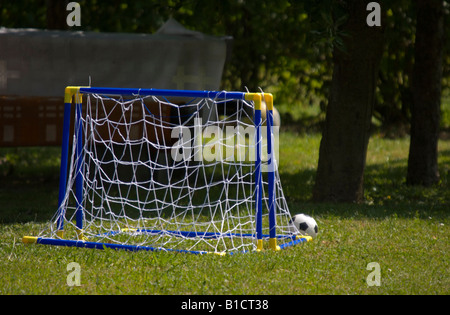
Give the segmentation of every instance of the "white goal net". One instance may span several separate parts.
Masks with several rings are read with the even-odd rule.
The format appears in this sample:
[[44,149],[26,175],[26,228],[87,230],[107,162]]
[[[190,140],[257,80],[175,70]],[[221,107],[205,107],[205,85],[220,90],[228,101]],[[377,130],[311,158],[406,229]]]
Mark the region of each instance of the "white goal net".
[[264,112],[267,96],[262,93],[204,92],[86,88],[78,88],[66,101],[67,107],[75,97],[75,116],[71,123],[66,167],[63,148],[60,195],[60,204],[50,229],[42,232],[40,239],[54,239],[57,245],[97,247],[108,247],[130,249],[166,250],[206,253],[244,252],[269,248],[278,249],[296,242],[296,238],[291,234],[289,225],[290,213],[282,190],[276,162],[278,140],[276,127],[271,126],[271,111]]

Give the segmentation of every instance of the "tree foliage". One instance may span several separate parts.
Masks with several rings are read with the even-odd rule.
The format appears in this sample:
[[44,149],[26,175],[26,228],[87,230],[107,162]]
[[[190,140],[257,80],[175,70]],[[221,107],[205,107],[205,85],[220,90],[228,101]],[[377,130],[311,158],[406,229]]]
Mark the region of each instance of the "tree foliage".
[[[343,44],[347,34],[340,28],[347,18],[339,0],[232,0],[228,1],[210,0],[80,0],[82,25],[71,30],[111,32],[153,33],[171,16],[188,28],[213,35],[228,35],[234,38],[232,56],[227,63],[223,79],[223,89],[241,90],[246,87],[252,90],[263,89],[277,94],[277,103],[282,104],[288,109],[297,106],[320,106],[325,110],[328,99],[332,70],[332,51],[334,47],[346,50]],[[385,48],[379,73],[374,116],[382,126],[404,125],[409,123],[410,115],[409,106],[411,102],[411,75],[414,62],[415,20],[417,8],[414,1],[402,0],[382,1],[382,8],[387,16],[383,22],[385,29]],[[56,13],[48,8],[68,0],[0,0],[0,27],[23,27],[48,28],[52,20],[65,21],[68,11]],[[443,70],[443,89],[450,87],[450,42],[446,40]],[[445,34],[450,34],[450,3],[444,0]],[[63,18],[56,19],[55,14],[61,14]],[[68,28],[62,24],[60,28]]]

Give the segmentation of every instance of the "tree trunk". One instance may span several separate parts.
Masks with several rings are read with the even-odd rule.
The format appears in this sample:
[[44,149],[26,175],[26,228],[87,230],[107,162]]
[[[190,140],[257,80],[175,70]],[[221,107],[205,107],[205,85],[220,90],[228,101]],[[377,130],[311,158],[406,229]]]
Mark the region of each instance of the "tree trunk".
[[335,48],[333,53],[334,67],[330,94],[325,123],[319,153],[319,159],[315,185],[313,192],[313,200],[318,201],[357,202],[363,201],[363,176],[369,139],[372,114],[374,105],[377,76],[383,48],[383,27],[369,27],[366,22],[366,16],[371,12],[366,11],[367,1],[346,1],[349,17],[343,28],[344,32],[350,35],[343,38],[344,42],[345,52]]
[[443,0],[418,0],[418,7],[415,49],[415,61],[412,80],[411,127],[411,134],[407,176],[407,183],[411,185],[420,185],[429,186],[439,182],[438,159],[438,144],[440,113],[443,46]]

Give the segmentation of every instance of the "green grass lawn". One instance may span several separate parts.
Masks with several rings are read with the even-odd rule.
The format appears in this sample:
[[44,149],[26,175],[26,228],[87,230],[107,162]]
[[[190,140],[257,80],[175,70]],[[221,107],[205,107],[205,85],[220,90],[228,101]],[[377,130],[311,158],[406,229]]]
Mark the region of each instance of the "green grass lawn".
[[[281,131],[280,170],[285,194],[293,214],[303,212],[314,216],[320,227],[319,236],[311,242],[281,251],[243,254],[228,256],[140,252],[106,251],[36,245],[27,246],[21,243],[22,236],[37,234],[45,223],[51,218],[57,207],[59,148],[0,149],[0,294],[246,294],[268,294],[279,295],[302,294],[450,294],[450,227],[450,140],[441,140],[439,144],[439,162],[441,182],[433,188],[406,187],[405,182],[409,138],[390,140],[375,136],[370,140],[365,179],[366,202],[362,204],[318,204],[310,202],[321,135]],[[71,271],[66,268],[71,261],[80,264],[81,286],[67,286],[67,279]],[[380,270],[380,286],[368,286],[367,279],[373,270],[367,270],[368,263],[378,263]]]

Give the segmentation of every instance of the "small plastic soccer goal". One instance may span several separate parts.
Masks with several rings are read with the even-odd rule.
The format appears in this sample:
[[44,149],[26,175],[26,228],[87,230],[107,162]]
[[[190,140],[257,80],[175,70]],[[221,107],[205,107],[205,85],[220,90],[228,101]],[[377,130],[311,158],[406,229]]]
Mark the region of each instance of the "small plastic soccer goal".
[[273,95],[266,93],[255,93],[216,91],[197,91],[78,87],[67,87],[65,93],[65,105],[58,208],[48,227],[35,236],[25,236],[22,242],[51,245],[112,249],[189,252],[194,254],[213,253],[219,254],[258,251],[265,249],[279,250],[312,239],[307,236],[293,235],[289,226],[290,213],[283,192],[277,167],[277,127],[273,125]]

